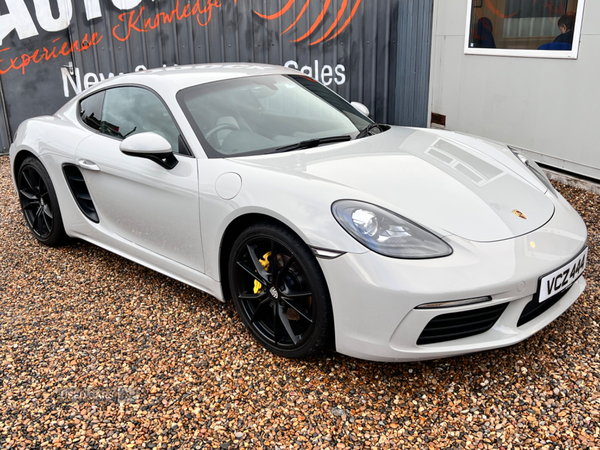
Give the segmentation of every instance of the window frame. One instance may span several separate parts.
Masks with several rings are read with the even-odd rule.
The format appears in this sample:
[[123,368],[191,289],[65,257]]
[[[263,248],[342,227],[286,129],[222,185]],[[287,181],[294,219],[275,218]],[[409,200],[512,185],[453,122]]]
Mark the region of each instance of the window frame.
[[578,0],[574,30],[572,48],[570,51],[560,50],[546,50],[530,49],[531,50],[506,49],[473,48],[469,46],[471,27],[471,20],[473,8],[473,3],[478,0],[466,0],[467,7],[464,46],[464,55],[471,55],[499,56],[512,57],[535,58],[577,60],[579,51],[584,10],[585,0]]
[[188,153],[184,153],[173,151],[173,155],[182,156],[195,158],[195,156],[170,109],[162,97],[153,89],[143,85],[132,83],[127,84],[123,84],[107,87],[103,89],[99,89],[84,96],[77,101],[77,118],[80,124],[84,126],[87,129],[102,136],[122,142],[123,140],[107,134],[93,128],[84,122],[81,116],[81,102],[88,98],[98,94],[103,93],[104,95],[102,103],[102,111],[104,106],[105,95],[108,90],[114,89],[131,87],[144,89],[155,95],[163,105],[173,121],[175,126],[179,132],[179,137],[183,142]]

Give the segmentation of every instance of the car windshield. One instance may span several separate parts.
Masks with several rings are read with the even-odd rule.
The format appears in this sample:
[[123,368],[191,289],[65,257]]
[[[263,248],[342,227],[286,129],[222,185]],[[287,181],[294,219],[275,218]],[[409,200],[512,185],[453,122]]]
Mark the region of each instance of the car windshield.
[[227,80],[190,87],[179,92],[177,99],[209,157],[224,157],[270,153],[278,150],[287,151],[347,140],[354,137],[372,122],[336,93],[310,78],[299,75],[266,75]]

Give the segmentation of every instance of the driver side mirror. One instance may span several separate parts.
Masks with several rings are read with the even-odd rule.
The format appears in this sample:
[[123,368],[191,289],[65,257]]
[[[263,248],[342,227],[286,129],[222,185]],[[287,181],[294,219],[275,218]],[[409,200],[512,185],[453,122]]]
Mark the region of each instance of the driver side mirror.
[[367,117],[369,117],[370,113],[369,109],[366,106],[359,102],[354,101],[350,103],[354,108],[362,114]]
[[174,168],[178,164],[178,160],[174,155],[170,143],[163,137],[153,132],[144,132],[126,137],[121,143],[119,147],[122,153],[129,156],[145,158],[150,160],[169,170]]

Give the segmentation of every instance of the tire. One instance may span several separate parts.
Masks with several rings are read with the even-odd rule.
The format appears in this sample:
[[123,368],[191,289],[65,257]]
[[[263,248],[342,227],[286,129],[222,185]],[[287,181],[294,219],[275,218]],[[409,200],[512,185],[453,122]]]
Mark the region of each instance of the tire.
[[34,157],[28,157],[23,162],[18,171],[17,178],[17,187],[22,211],[26,222],[36,239],[42,244],[53,247],[58,246],[66,241],[67,236],[64,230],[62,219],[56,194],[49,176],[42,163]]
[[329,294],[324,276],[312,252],[300,238],[283,225],[269,222],[263,222],[252,225],[241,233],[233,245],[229,261],[229,279],[230,291],[237,311],[244,324],[259,343],[273,353],[290,358],[303,358],[328,347],[333,341],[333,316]]

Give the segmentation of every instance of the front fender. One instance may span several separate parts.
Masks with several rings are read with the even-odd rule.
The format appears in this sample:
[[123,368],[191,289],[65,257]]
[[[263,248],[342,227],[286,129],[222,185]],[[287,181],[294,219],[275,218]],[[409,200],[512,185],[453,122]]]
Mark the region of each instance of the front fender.
[[[300,175],[236,164],[235,160],[219,159],[198,160],[200,181],[199,182],[202,236],[207,275],[216,280],[220,280],[219,269],[219,256],[222,239],[229,225],[240,217],[251,214],[258,214],[275,219],[289,227],[309,246],[349,253],[364,253],[369,251],[341,228],[331,213],[331,205],[334,201],[347,196],[347,188],[323,181],[311,179]],[[237,194],[233,198],[223,199],[216,190],[216,180],[225,173],[236,173],[241,179],[241,185]]]

